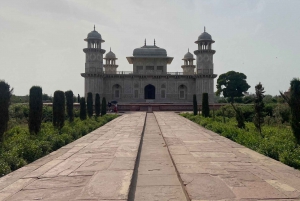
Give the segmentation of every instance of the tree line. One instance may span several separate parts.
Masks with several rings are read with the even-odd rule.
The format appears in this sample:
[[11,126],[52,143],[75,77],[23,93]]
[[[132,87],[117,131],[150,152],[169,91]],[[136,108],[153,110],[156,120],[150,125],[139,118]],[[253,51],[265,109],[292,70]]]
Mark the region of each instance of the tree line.
[[[236,103],[243,97],[250,87],[246,81],[247,77],[245,74],[238,72],[232,71],[228,72],[220,75],[217,81],[217,88],[216,95],[223,95],[225,100],[229,102],[235,112],[236,119],[238,128],[245,129],[245,120],[244,115],[240,107]],[[289,106],[291,113],[291,120],[290,122],[293,133],[296,139],[298,144],[300,144],[300,79],[298,78],[291,79],[289,93],[285,94],[281,92],[280,93],[281,98],[286,101]],[[253,101],[253,105],[255,113],[253,120],[255,126],[261,135],[261,129],[264,122],[264,117],[266,116],[265,109],[264,99],[265,97],[264,92],[265,94],[264,88],[260,82],[255,86],[255,93],[254,97],[251,97],[252,100],[249,99],[252,104]],[[202,116],[207,117],[209,116],[208,97],[204,92],[202,99]],[[196,95],[194,95],[193,100],[194,109],[193,112],[195,116],[197,113],[197,104]],[[271,98],[273,102],[277,102],[276,98]]]
[[[53,117],[52,120],[53,126],[59,129],[63,128],[66,116],[65,117],[65,113],[67,114],[67,118],[70,122],[74,122],[74,116],[73,107],[75,98],[71,90],[65,92],[58,90],[54,92],[52,108],[52,113]],[[42,88],[39,86],[34,86],[30,88],[28,99],[29,103],[28,128],[31,134],[37,134],[41,129],[42,118],[43,112],[43,100],[45,100],[45,94],[42,93]],[[0,80],[0,144],[4,139],[4,133],[8,130],[9,112],[9,107],[11,103],[11,98],[13,95],[13,90],[8,83]],[[85,98],[78,95],[78,99],[80,103],[80,119],[84,121],[87,117],[92,118],[94,112],[93,99],[93,95],[90,91],[87,95],[87,103],[85,102]],[[100,102],[100,95],[97,93],[95,96],[95,118],[102,116],[106,114],[107,106],[105,97],[102,98],[102,105]]]

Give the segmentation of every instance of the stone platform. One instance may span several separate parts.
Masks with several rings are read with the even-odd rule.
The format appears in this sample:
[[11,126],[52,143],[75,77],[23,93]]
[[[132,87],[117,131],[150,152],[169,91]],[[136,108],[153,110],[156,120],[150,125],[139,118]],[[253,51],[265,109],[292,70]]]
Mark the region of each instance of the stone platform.
[[64,200],[133,201],[158,201],[170,200],[174,201],[237,200],[275,200],[279,201],[300,200],[300,172],[279,162],[264,156],[203,128],[196,124],[172,112],[157,112],[151,113],[139,112],[126,113],[89,134],[66,146],[12,173],[0,178],[0,200]]

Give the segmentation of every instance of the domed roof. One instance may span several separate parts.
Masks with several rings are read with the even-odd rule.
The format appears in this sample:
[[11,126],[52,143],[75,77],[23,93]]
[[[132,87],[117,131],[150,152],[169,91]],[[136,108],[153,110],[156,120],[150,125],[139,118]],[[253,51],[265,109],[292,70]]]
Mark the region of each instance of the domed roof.
[[167,53],[165,49],[157,47],[158,46],[142,46],[144,47],[134,49],[133,54],[133,56],[138,57],[148,56],[153,57],[157,56],[160,57],[166,57],[167,55]]
[[100,33],[99,33],[95,30],[95,26],[94,25],[94,30],[92,31],[88,34],[86,39],[85,40],[93,39],[96,40],[101,40],[103,42],[105,41],[101,39],[103,38],[101,37]]
[[154,45],[152,46],[146,45],[146,39],[145,41],[145,45],[139,48],[134,49],[133,52],[133,56],[136,57],[167,57],[167,51],[165,49],[157,47],[155,44],[155,39],[154,41]]
[[193,54],[190,53],[188,49],[188,52],[185,54],[183,59],[194,59]]
[[106,54],[105,58],[112,59],[116,59],[116,55],[111,51],[111,48],[110,51]]
[[213,44],[214,40],[213,42],[212,37],[210,34],[206,32],[205,27],[204,28],[204,32],[199,36],[197,41],[199,42],[200,41],[211,41]]
[[210,34],[206,32],[203,32],[198,38],[198,40],[212,40],[212,38]]

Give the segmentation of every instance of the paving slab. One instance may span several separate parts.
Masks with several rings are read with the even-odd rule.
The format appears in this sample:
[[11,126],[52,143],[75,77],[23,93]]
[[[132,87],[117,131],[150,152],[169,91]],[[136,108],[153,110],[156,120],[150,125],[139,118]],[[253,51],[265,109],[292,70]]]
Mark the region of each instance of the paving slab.
[[146,112],[137,112],[135,113],[124,114],[108,123],[77,140],[40,159],[1,178],[0,179],[0,200],[6,201],[19,200],[60,200],[64,201],[69,200],[111,200],[123,201],[127,200],[131,182],[145,121]]
[[134,182],[132,183],[132,187],[131,196],[129,197],[129,201],[187,201],[183,187],[178,177],[173,163],[159,127],[153,113],[148,113],[147,115],[144,134],[141,146],[140,155],[138,159],[137,168],[135,174]]
[[157,121],[167,145],[172,159],[189,198],[191,201],[220,200],[242,200],[246,201],[259,200],[286,200],[300,200],[300,172],[277,161],[260,154],[204,128],[189,120],[184,118],[179,115],[172,112],[154,112]]

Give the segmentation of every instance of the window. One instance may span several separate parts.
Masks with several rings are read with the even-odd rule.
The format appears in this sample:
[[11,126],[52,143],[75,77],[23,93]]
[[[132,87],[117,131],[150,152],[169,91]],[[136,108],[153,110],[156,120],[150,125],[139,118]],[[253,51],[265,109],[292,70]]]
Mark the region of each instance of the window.
[[184,99],[185,98],[185,94],[184,90],[180,90],[180,99]]
[[146,70],[154,70],[154,66],[146,66]]
[[166,98],[165,90],[161,90],[161,98]]
[[162,83],[161,88],[166,88],[166,86],[167,85],[163,84]]
[[163,66],[157,66],[157,70],[162,71],[163,71]]
[[138,98],[138,93],[139,91],[138,90],[134,90],[134,98]]
[[120,94],[120,93],[119,89],[116,89],[115,92],[115,98],[119,98]]

